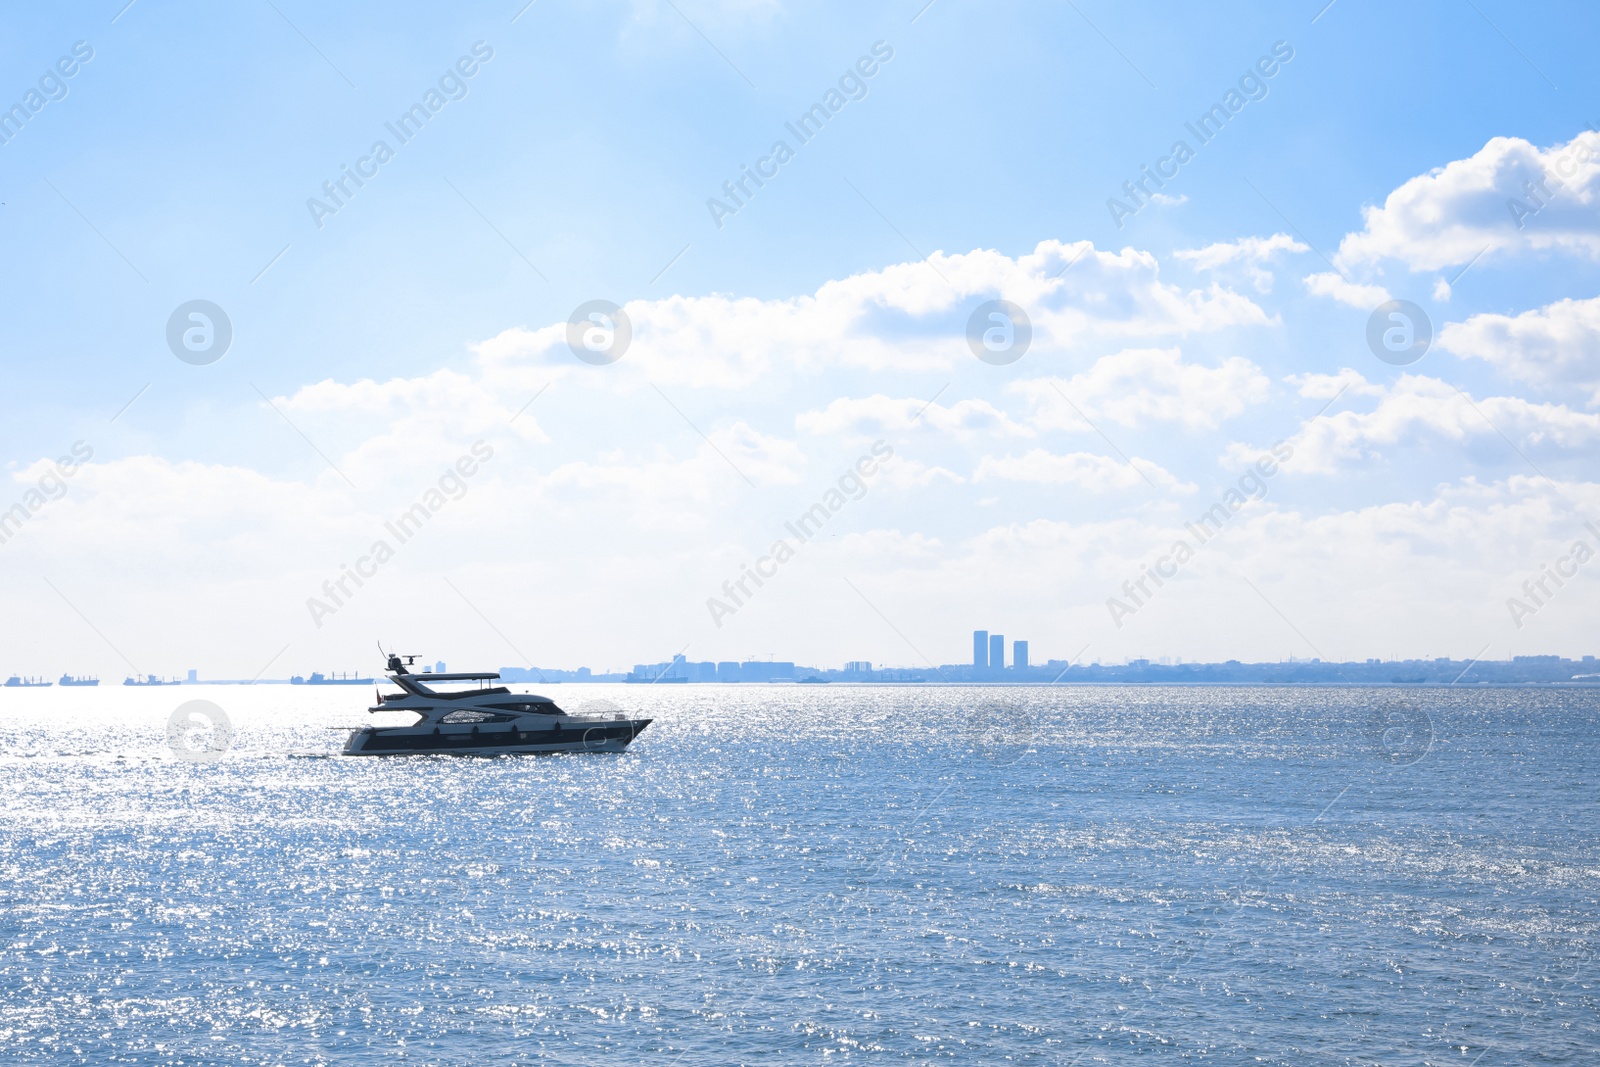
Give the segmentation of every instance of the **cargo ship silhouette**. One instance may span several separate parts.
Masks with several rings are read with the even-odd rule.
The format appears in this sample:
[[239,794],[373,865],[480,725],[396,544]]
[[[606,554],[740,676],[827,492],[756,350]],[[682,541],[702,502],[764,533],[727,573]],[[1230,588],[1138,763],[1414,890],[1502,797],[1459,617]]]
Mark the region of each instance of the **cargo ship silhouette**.
[[320,685],[374,685],[374,677],[358,677],[347,673],[327,676],[319,672],[313,672],[308,679],[298,675],[292,676],[290,680],[291,684]]
[[152,686],[181,685],[181,681],[175,678],[169,681],[163,680],[153,674],[141,677],[136,675],[126,678],[123,684],[125,686]]

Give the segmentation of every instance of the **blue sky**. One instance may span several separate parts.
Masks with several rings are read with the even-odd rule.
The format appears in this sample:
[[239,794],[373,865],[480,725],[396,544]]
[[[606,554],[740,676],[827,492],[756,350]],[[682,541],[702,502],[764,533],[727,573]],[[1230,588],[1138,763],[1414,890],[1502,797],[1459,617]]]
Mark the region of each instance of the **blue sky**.
[[[943,662],[964,659],[973,627],[1032,639],[1035,658],[1367,656],[1591,652],[1592,572],[1528,601],[1520,586],[1592,533],[1600,280],[1593,166],[1517,229],[1504,202],[1595,122],[1591,9],[1486,2],[1172,5],[670,3],[358,5],[334,12],[285,0],[231,6],[117,2],[14,12],[1,52],[0,99],[17,102],[80,41],[94,53],[0,150],[5,371],[13,403],[0,434],[14,504],[79,440],[94,456],[0,548],[13,670],[252,674],[278,652],[280,672],[363,663],[375,637],[460,662],[611,666],[668,656]],[[1106,603],[1238,480],[1243,463],[1281,439],[1298,454],[1181,575],[1116,625]],[[880,438],[897,458],[735,614],[713,621],[707,605]],[[1278,44],[1294,56],[1140,211],[1117,226],[1106,204]],[[479,439],[496,457],[330,617],[307,607]],[[306,205],[477,45],[494,55],[320,228]],[[1033,308],[1040,331],[1021,361],[995,367],[972,358],[962,334],[969,310],[992,296]],[[579,363],[561,340],[574,307],[599,298],[625,306],[636,325],[633,347],[609,367]],[[1367,317],[1390,296],[1423,306],[1439,336],[1420,363],[1393,368],[1366,347]],[[224,358],[194,367],[167,350],[167,317],[192,298],[222,306],[234,330]],[[876,46],[888,58],[808,144],[785,130]],[[719,228],[706,203],[781,138],[796,155]]]

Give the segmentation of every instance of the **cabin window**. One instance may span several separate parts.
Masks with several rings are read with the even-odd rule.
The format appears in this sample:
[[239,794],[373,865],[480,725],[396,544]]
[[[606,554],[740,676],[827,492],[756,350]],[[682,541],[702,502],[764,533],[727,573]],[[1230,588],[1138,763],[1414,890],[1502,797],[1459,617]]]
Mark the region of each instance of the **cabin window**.
[[500,721],[510,721],[510,717],[496,714],[489,712],[470,709],[456,709],[446,714],[440,721],[449,724],[455,724],[478,723]]

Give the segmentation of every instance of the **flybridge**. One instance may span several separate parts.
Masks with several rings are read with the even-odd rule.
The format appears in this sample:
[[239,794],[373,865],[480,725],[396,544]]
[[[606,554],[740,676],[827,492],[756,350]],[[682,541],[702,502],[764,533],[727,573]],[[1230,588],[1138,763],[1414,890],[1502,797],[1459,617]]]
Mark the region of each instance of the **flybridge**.
[[498,679],[500,676],[498,672],[488,673],[434,673],[424,672],[420,674],[412,674],[408,671],[403,673],[410,677],[432,681],[469,681]]
[[439,681],[473,681],[499,679],[499,672],[442,673],[434,673],[427,671],[418,672],[413,669],[417,655],[404,655],[387,654],[387,669],[392,675]]
[[386,658],[389,679],[404,691],[404,695],[378,695],[378,705],[388,705],[404,699],[408,696],[429,698],[453,702],[481,696],[508,693],[508,689],[502,687],[492,688],[485,684],[473,689],[449,693],[437,692],[429,685],[452,682],[473,682],[486,683],[499,677],[499,672],[436,673],[428,671],[417,672],[415,668],[416,655],[403,656],[389,653]]

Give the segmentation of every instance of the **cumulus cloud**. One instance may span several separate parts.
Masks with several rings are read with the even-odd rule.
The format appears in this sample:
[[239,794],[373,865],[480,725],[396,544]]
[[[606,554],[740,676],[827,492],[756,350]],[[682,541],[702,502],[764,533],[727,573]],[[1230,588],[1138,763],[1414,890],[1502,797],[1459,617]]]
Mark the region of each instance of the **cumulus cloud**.
[[1241,357],[1230,357],[1214,368],[1184,361],[1178,348],[1166,349],[1132,349],[1099,359],[1088,371],[1065,380],[1055,377],[1016,382],[1007,390],[1024,396],[1030,410],[1029,424],[1038,429],[1078,431],[1092,428],[1085,420],[1107,419],[1122,426],[1134,427],[1153,422],[1175,423],[1192,428],[1212,428],[1270,397],[1271,383],[1255,364]]
[[1386,258],[1400,261],[1414,270],[1433,270],[1469,263],[1480,255],[1527,251],[1561,251],[1595,258],[1600,250],[1600,135],[1586,131],[1568,142],[1541,149],[1518,137],[1494,137],[1472,156],[1409,179],[1389,194],[1383,205],[1364,208],[1364,227],[1342,240],[1337,258],[1345,264],[1375,263]]
[[1371,285],[1354,283],[1335,272],[1325,272],[1307,276],[1304,280],[1307,290],[1314,295],[1327,297],[1342,303],[1365,310],[1371,310],[1391,299],[1387,290],[1380,285]]
[[1302,472],[1328,473],[1377,460],[1402,445],[1432,440],[1465,445],[1483,437],[1497,441],[1502,435],[1524,450],[1564,451],[1589,450],[1600,440],[1600,415],[1581,413],[1560,405],[1534,403],[1518,397],[1494,396],[1473,400],[1445,381],[1418,375],[1405,375],[1381,393],[1371,411],[1344,410],[1309,421],[1291,441],[1295,449],[1292,469]]
[[709,527],[708,505],[726,500],[731,487],[745,481],[756,487],[800,485],[807,468],[806,456],[793,442],[765,435],[742,422],[708,433],[708,440],[683,457],[660,450],[645,456],[613,452],[557,465],[548,475],[524,475],[525,493],[575,521],[601,497],[614,506],[620,504],[629,524],[643,529],[698,531]]
[[850,440],[870,440],[889,434],[902,433],[919,427],[952,434],[959,439],[967,440],[981,436],[1031,436],[1034,432],[984,400],[962,400],[948,406],[918,398],[892,398],[880,393],[869,397],[835,399],[824,410],[804,412],[796,417],[797,429],[815,435],[838,435]]
[[[1487,585],[1539,549],[1557,499],[1532,481],[1459,485],[1429,501],[1366,499],[1346,510],[1313,478],[1314,510],[1293,511],[1295,475],[1394,460],[1413,445],[1505,453],[1502,432],[1555,476],[1544,455],[1583,456],[1600,446],[1600,415],[1506,395],[1466,401],[1448,383],[1415,375],[1376,385],[1351,368],[1274,380],[1244,356],[1184,359],[1184,336],[1271,323],[1263,309],[1228,288],[1171,285],[1147,253],[1049,241],[1016,258],[989,251],[935,257],[945,280],[914,262],[830,282],[799,298],[763,300],[724,295],[633,302],[634,347],[611,367],[580,364],[566,349],[564,323],[507,329],[475,345],[460,366],[414,377],[312,382],[272,401],[361,487],[354,491],[330,470],[296,476],[143,455],[94,460],[2,550],[19,572],[49,572],[66,592],[109,590],[83,609],[132,653],[152,614],[175,620],[171,640],[251,660],[237,669],[252,673],[288,640],[325,640],[347,631],[353,656],[384,626],[436,626],[462,643],[441,602],[480,622],[438,578],[446,571],[496,625],[558,664],[573,646],[601,640],[654,656],[662,633],[701,624],[704,595],[726,577],[717,544],[767,543],[837,475],[840,441],[890,440],[897,452],[872,480],[872,497],[811,547],[762,605],[784,619],[839,614],[835,562],[875,583],[869,592],[931,652],[951,629],[952,603],[1016,605],[1013,634],[1105,626],[1102,600],[1171,542],[1174,516],[1200,510],[1195,486],[1141,455],[1183,433],[1177,448],[1213,455],[1227,435],[1209,433],[1278,399],[1341,400],[1302,429],[1284,474],[1161,596],[1178,652],[1229,655],[1276,641],[1282,620],[1264,615],[1265,638],[1228,626],[1214,650],[1189,642],[1210,638],[1229,570],[1248,571],[1299,621],[1293,601],[1379,608],[1403,639],[1424,615],[1421,592]],[[1515,316],[1477,315],[1441,330],[1440,347],[1551,388],[1579,386],[1593,399],[1600,334],[1595,301],[1575,300]],[[495,443],[496,459],[327,630],[312,630],[303,600],[359,553],[478,435]],[[998,295],[1025,305],[1037,331],[1027,362],[997,369],[974,362],[963,335],[971,308]],[[1202,269],[1241,269],[1301,250],[1277,234],[1193,250],[1187,260]],[[1033,521],[1028,510],[980,509],[983,496],[1071,499],[1076,522]],[[1475,651],[1454,637],[1451,603],[1436,651]],[[1253,460],[1261,450],[1234,443],[1221,466]],[[1572,500],[1596,501],[1600,486],[1565,484]],[[654,383],[707,435],[704,439],[650,389]],[[312,456],[271,413],[274,428],[312,465]],[[1333,274],[1306,285],[1341,300]],[[1140,633],[1163,633],[1155,612],[1139,614]],[[870,372],[935,371],[909,383]],[[1090,435],[1044,448],[1056,430]],[[20,488],[43,471],[36,464],[13,476]],[[22,617],[27,597],[12,591],[8,604]],[[1118,441],[1103,449],[1089,421]]]
[[1284,381],[1296,387],[1299,395],[1307,398],[1331,400],[1340,396],[1383,395],[1383,387],[1370,382],[1359,372],[1351,368],[1343,368],[1336,374],[1331,375],[1314,373],[1287,376]]
[[[1516,475],[1487,485],[1467,478],[1421,497],[1336,508],[1300,508],[1285,501],[1295,472],[1292,463],[1271,482],[1268,498],[1250,503],[1118,630],[1104,603],[1181,539],[1195,540],[1182,521],[1195,518],[1205,496],[1165,519],[1071,519],[996,523],[952,546],[939,561],[886,569],[875,574],[873,599],[894,606],[914,643],[962,651],[949,634],[945,603],[1006,604],[1007,634],[1034,634],[1036,659],[1085,653],[1086,661],[1172,652],[1224,660],[1245,640],[1287,653],[1358,659],[1366,655],[1476,654],[1493,641],[1492,658],[1547,649],[1594,612],[1597,591],[1590,583],[1568,584],[1559,602],[1519,632],[1504,600],[1584,531],[1574,512],[1600,513],[1600,485]],[[1073,634],[1070,644],[1036,639],[1064,626]],[[1250,585],[1262,590],[1299,630],[1290,628]]]
[[903,566],[908,560],[931,561],[939,559],[945,549],[940,539],[916,532],[907,533],[897,529],[874,529],[866,531],[850,532],[839,537],[837,552],[857,564],[874,564],[878,566]]
[[1600,406],[1600,297],[1583,300],[1567,299],[1514,316],[1478,313],[1462,323],[1447,323],[1440,331],[1438,346],[1457,355],[1487,361],[1509,377],[1550,389],[1575,388],[1585,394],[1588,406]]
[[1155,256],[1129,248],[1115,254],[1094,251],[1087,241],[1071,246],[1045,241],[1033,255],[1018,261],[1038,265],[1045,283],[1034,306],[1018,300],[1046,329],[1048,339],[1060,346],[1081,338],[1150,338],[1212,332],[1235,326],[1263,325],[1271,321],[1261,307],[1234,290],[1215,284],[1204,290],[1189,290],[1161,281]]
[[1258,292],[1271,292],[1272,274],[1262,266],[1284,252],[1301,253],[1310,249],[1286,233],[1278,233],[1266,238],[1250,236],[1231,242],[1214,243],[1203,248],[1176,250],[1173,254],[1178,260],[1192,263],[1197,269],[1214,270],[1232,265],[1242,265]]
[[289,395],[274,398],[269,402],[326,455],[338,454],[336,467],[355,485],[363,488],[388,483],[392,471],[413,469],[458,452],[473,440],[509,432],[531,443],[550,442],[533,409],[519,411],[539,390],[536,376],[486,374],[470,375],[446,368],[423,377],[344,383],[328,380],[307,385]]
[[895,460],[880,467],[876,483],[902,490],[923,489],[939,483],[956,484],[966,483],[966,479],[957,473],[940,466],[926,464],[918,460],[897,454]]
[[[812,375],[829,368],[875,371],[942,370],[972,359],[964,336],[968,317],[984,301],[1002,297],[1023,306],[1033,323],[1033,352],[1068,351],[1099,338],[1171,338],[1269,322],[1266,313],[1247,297],[1218,284],[1197,290],[1164,282],[1154,255],[1127,247],[1115,253],[1095,249],[1091,242],[1046,241],[1017,258],[990,250],[929,256],[937,272],[920,262],[902,263],[824,283],[811,295],[768,300],[719,294],[632,301],[623,306],[632,324],[632,343],[620,361],[600,369],[577,363],[567,347],[565,323],[509,329],[474,347],[480,383],[498,393],[524,395],[553,380],[604,374],[615,385],[643,388],[646,381],[739,390],[771,376]],[[426,396],[434,386],[461,389],[467,384],[435,376],[403,383],[320,384],[297,395],[295,404],[372,411],[409,397]]]
[[[117,545],[117,565],[138,573],[208,579],[245,569],[252,558],[290,566],[340,534],[375,528],[380,523],[352,521],[354,511],[348,487],[330,470],[308,481],[281,479],[239,466],[136,455],[86,463],[71,476],[66,493],[22,526],[8,552],[27,547],[61,550],[68,556],[97,554],[108,545]],[[34,481],[36,466],[14,478]],[[422,480],[434,475],[432,469],[422,472]]]
[[1150,484],[1162,489],[1193,493],[1197,487],[1182,482],[1168,470],[1151,461],[1136,456],[1125,462],[1118,458],[1086,452],[1055,454],[1042,449],[1033,449],[1021,456],[983,457],[974,474],[974,481],[998,480],[1050,485],[1069,485],[1092,492],[1105,492],[1139,487]]

